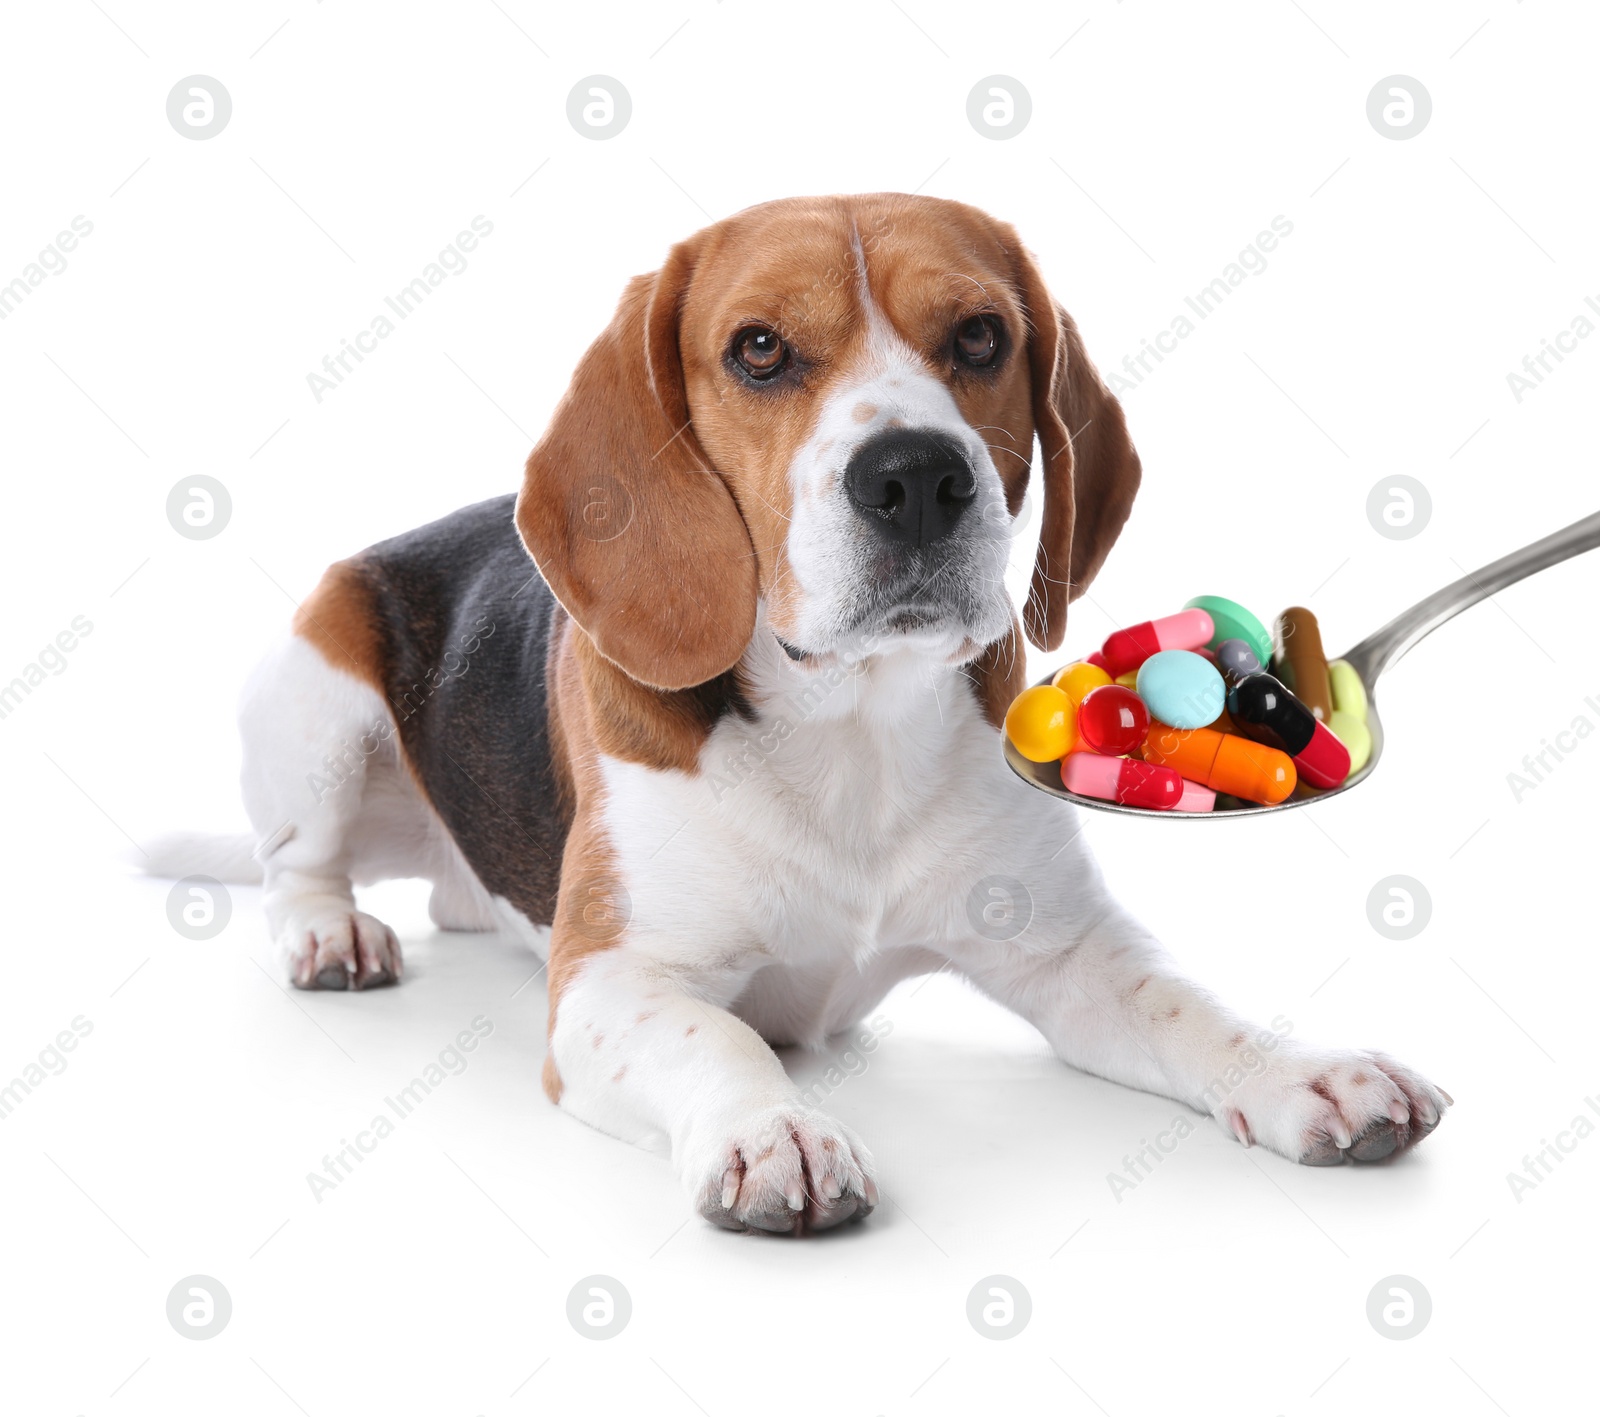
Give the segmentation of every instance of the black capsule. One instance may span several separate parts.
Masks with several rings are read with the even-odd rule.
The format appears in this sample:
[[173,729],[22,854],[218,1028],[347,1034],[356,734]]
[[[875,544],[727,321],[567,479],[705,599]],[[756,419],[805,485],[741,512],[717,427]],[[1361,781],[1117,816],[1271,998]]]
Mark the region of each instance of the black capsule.
[[1276,678],[1269,673],[1260,672],[1237,679],[1230,688],[1227,699],[1228,711],[1241,735],[1276,748],[1296,758],[1312,740],[1318,725],[1313,713]]

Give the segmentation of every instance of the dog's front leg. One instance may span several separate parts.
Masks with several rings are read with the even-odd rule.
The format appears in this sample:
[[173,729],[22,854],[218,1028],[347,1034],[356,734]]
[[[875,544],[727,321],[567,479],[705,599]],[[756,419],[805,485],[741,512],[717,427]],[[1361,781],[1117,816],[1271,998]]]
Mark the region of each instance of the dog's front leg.
[[736,996],[743,977],[737,972],[670,968],[623,945],[590,954],[558,985],[545,1087],[562,1107],[600,1129],[638,1143],[667,1138],[675,1169],[700,1214],[724,1228],[790,1233],[824,1229],[867,1214],[877,1202],[871,1158],[858,1139],[840,1123],[805,1104],[773,1051],[754,1030],[721,1005]]
[[1286,1020],[1270,1028],[1241,1018],[1184,975],[1159,943],[1110,897],[1086,851],[1074,862],[1052,860],[1049,869],[1031,872],[1030,917],[1010,940],[971,940],[951,951],[953,961],[980,987],[1037,1025],[1062,1060],[1101,1077],[1174,1098],[1210,1115],[1246,1145],[1258,1143],[1305,1165],[1377,1160],[1416,1143],[1436,1127],[1450,1099],[1415,1071],[1378,1052],[1314,1047],[1289,1035]]

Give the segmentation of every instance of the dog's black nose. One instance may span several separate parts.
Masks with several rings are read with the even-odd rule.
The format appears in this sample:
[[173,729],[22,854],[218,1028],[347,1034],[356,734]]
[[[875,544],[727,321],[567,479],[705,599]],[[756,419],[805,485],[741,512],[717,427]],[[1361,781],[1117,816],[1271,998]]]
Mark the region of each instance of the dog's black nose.
[[857,511],[893,540],[922,548],[949,534],[976,496],[977,482],[965,455],[955,440],[941,433],[896,428],[872,437],[855,452],[845,470],[846,492]]

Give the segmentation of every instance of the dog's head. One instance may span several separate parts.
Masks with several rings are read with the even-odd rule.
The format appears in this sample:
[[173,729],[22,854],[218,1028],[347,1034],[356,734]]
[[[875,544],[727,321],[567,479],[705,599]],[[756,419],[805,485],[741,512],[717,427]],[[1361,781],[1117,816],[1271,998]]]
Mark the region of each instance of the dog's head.
[[530,455],[516,516],[520,534],[553,592],[602,653],[639,681],[668,690],[703,683],[737,664],[754,634],[758,610],[793,658],[817,662],[899,643],[954,663],[970,660],[1015,623],[1002,580],[1013,522],[1023,506],[1037,436],[1042,474],[1042,531],[1024,622],[1034,644],[1054,650],[1063,636],[1067,605],[1095,575],[1130,510],[1141,472],[1120,409],[1086,356],[1074,322],[1052,298],[1013,229],[966,205],[925,197],[887,195],[778,201],[741,212],[674,247],[660,272],[632,280],[610,325],[585,354],[545,436]]

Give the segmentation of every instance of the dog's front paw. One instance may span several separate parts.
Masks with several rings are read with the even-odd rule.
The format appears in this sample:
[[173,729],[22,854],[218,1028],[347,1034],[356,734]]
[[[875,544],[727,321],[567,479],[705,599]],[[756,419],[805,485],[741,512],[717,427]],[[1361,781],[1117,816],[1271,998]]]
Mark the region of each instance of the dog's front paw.
[[1453,1099],[1417,1073],[1379,1052],[1306,1049],[1275,1058],[1266,1072],[1245,1082],[1214,1111],[1218,1122],[1247,1146],[1257,1142],[1301,1164],[1319,1166],[1378,1161],[1416,1145],[1436,1128]]
[[827,1229],[868,1215],[878,1202],[870,1154],[846,1127],[824,1114],[797,1106],[783,1106],[749,1114],[730,1125],[705,1128],[690,1147],[681,1170],[699,1214],[722,1228],[796,1235]]
[[292,984],[301,989],[368,989],[400,981],[402,970],[401,952],[397,937],[389,927],[371,915],[347,907],[292,921],[279,938]]

